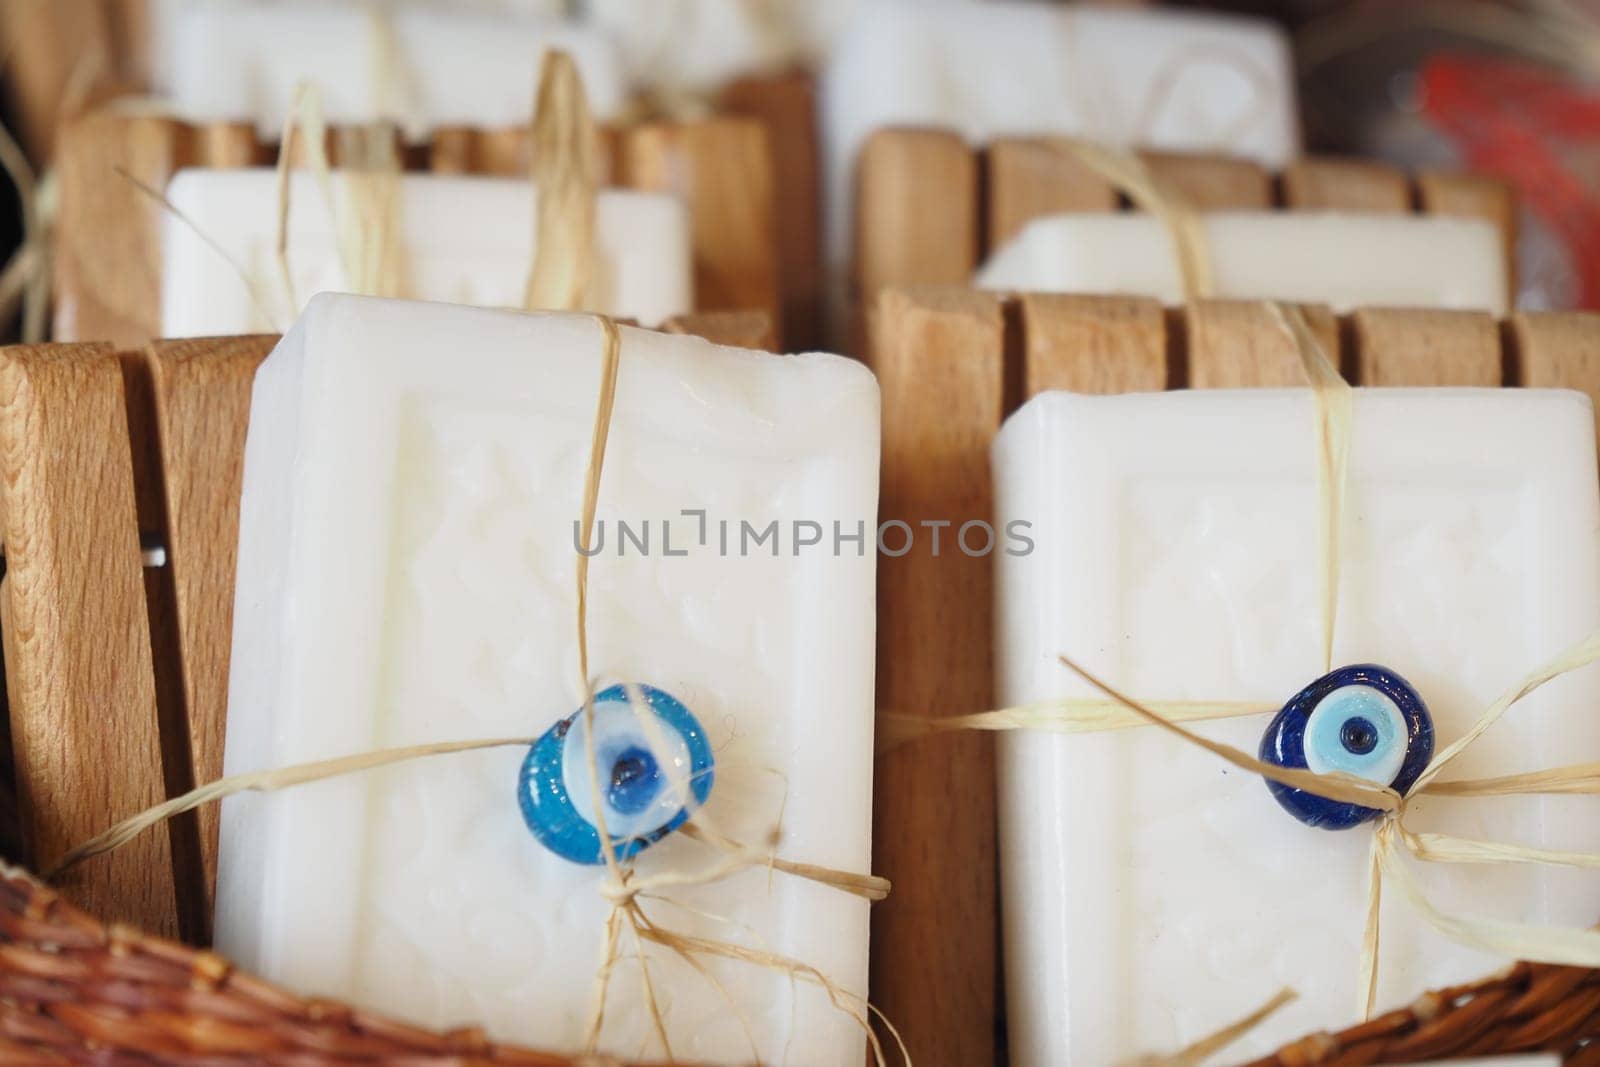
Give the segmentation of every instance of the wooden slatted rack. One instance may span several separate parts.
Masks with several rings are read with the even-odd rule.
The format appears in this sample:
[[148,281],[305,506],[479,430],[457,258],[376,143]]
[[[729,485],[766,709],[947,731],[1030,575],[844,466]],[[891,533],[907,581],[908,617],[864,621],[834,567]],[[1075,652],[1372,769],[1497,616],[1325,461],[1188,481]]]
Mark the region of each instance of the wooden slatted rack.
[[[37,870],[46,869],[67,850],[118,819],[221,775],[242,460],[253,375],[277,338],[259,336],[157,342],[125,352],[103,342],[0,348],[0,531],[4,537],[6,574],[0,581],[0,624],[26,860]],[[214,806],[69,875],[64,890],[96,915],[198,943],[207,942],[218,820]],[[771,327],[762,313],[689,315],[666,328],[744,347],[770,347]],[[164,566],[144,567],[141,544],[164,547]]]
[[[1185,388],[1304,386],[1297,354],[1264,304],[1204,301],[1186,309],[1165,308],[1153,300],[1067,295],[1000,295],[953,288],[891,288],[881,292],[870,317],[870,356],[884,399],[880,514],[911,523],[991,518],[993,490],[988,449],[1005,416],[1028,397],[1051,389],[1103,394]],[[1000,996],[994,746],[990,734],[950,734],[891,751],[879,758],[875,773],[874,869],[895,885],[890,899],[874,908],[871,997],[906,1037],[917,1063],[997,1063],[996,1035],[1004,1032]],[[1539,386],[1577,389],[1600,403],[1600,313],[1521,314],[1502,321],[1474,312],[1359,310],[1341,318],[1324,307],[1305,307],[1311,325],[1352,383],[1371,386]],[[988,560],[951,551],[948,529],[944,551],[935,559],[931,539],[920,535],[907,555],[879,557],[878,707],[907,713],[948,716],[993,706],[992,572]]]
[[[1061,213],[1118,211],[1129,206],[1113,187],[1062,149],[1060,139],[1045,137],[1004,137],[976,149],[955,131],[932,128],[890,128],[875,132],[857,158],[851,308],[869,307],[876,292],[893,285],[966,285],[981,262],[1034,218]],[[1509,187],[1495,179],[1433,170],[1413,174],[1370,162],[1314,158],[1298,160],[1277,174],[1249,160],[1217,156],[1141,152],[1148,168],[1202,210],[1344,210],[1383,213],[1463,215],[1488,219],[1501,230],[1509,264],[1516,237],[1515,199]]]
[[[767,313],[787,346],[812,346],[820,282],[813,103],[810,78],[792,74],[735,81],[720,96],[717,114],[686,121],[645,121],[605,127],[601,132],[606,183],[634,189],[671,192],[686,200],[691,214],[695,299],[697,311],[757,310]],[[123,347],[143,345],[159,333],[162,209],[118,171],[160,190],[183,167],[233,168],[266,165],[275,158],[275,146],[262,141],[251,123],[190,124],[150,111],[137,101],[114,102],[64,124],[55,156],[61,187],[55,263],[56,307],[54,335],[59,341],[104,340]],[[531,149],[527,127],[499,129],[439,128],[426,144],[403,147],[407,170],[526,177]],[[330,155],[337,166],[342,131],[329,130]]]

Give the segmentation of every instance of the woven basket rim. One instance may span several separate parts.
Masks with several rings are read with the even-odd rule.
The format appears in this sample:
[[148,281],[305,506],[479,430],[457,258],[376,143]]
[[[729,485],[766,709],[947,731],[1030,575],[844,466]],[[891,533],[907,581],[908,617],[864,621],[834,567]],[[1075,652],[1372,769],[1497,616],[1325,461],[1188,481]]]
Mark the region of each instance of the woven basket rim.
[[[616,1059],[549,1052],[491,1042],[478,1026],[435,1032],[326,998],[305,997],[253,976],[215,952],[144,933],[130,925],[102,923],[22,868],[0,861],[0,1060],[65,1061],[115,1053],[118,1063],[258,1062],[265,1057],[292,1057],[299,1063],[381,1063],[517,1064],[526,1067],[623,1067]],[[1324,1067],[1442,1060],[1524,1052],[1559,1052],[1568,1060],[1600,1063],[1600,969],[1522,962],[1477,981],[1426,993],[1406,1006],[1336,1032],[1315,1032],[1251,1063],[1249,1067]]]

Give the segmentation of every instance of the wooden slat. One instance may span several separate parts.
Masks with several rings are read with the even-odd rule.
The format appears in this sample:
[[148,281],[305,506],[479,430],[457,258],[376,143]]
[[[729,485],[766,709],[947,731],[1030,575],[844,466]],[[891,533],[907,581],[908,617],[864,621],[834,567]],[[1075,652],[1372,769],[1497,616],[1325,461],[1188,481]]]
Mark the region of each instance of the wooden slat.
[[722,345],[765,351],[778,351],[773,323],[768,315],[759,311],[725,311],[693,313],[674,317],[661,325],[662,332],[698,336]]
[[1024,343],[1023,390],[1025,397],[1056,389],[1097,395],[1160,390],[1169,387],[1167,317],[1159,301],[1151,299],[1048,294],[1021,296]]
[[1351,314],[1357,361],[1356,381],[1366,386],[1468,386],[1491,387],[1502,384],[1501,340],[1497,321],[1488,313],[1444,310],[1362,309]]
[[[1293,339],[1281,326],[1269,305],[1260,301],[1201,301],[1185,310],[1190,385],[1195,388],[1295,388],[1306,386],[1305,374]],[[1301,307],[1309,325],[1332,359],[1338,360],[1340,351],[1338,320],[1325,305],[1308,305]]]
[[[44,869],[111,822],[166,799],[166,792],[121,369],[111,346],[41,345],[0,350],[0,463],[4,463],[6,578],[4,596],[8,693],[25,835],[32,864]],[[66,877],[62,887],[91,912],[103,918],[128,921],[170,937],[180,933],[169,836],[159,830],[140,836],[115,854],[92,861]]]
[[768,131],[776,202],[776,235],[782,314],[778,329],[790,350],[810,350],[820,346],[823,274],[821,264],[821,164],[813,77],[800,71],[740,79],[725,87],[719,95],[719,109],[729,114],[745,116],[760,121]]
[[1412,199],[1408,178],[1403,172],[1386,166],[1355,160],[1310,158],[1291,162],[1282,173],[1286,203],[1291,208],[1311,210],[1338,210],[1403,214],[1412,210]]
[[[900,558],[879,555],[878,706],[910,714],[935,715],[988,706],[993,694],[991,561],[962,554],[954,540],[963,520],[993,517],[989,449],[1002,415],[1004,324],[1000,300],[987,294],[947,291],[935,296],[891,289],[882,294],[871,315],[874,357],[883,397],[881,520],[901,519],[917,533],[913,549]],[[892,880],[894,892],[873,914],[871,999],[900,1029],[916,1062],[978,1066],[995,1062],[997,960],[996,827],[993,741],[988,735],[962,734],[927,739],[880,756],[875,771],[874,870]],[[926,521],[951,521],[935,558]]]
[[1144,152],[1142,156],[1149,171],[1180,194],[1197,209],[1209,211],[1245,210],[1265,210],[1273,207],[1273,183],[1271,173],[1252,160],[1232,157],[1156,152]]
[[1421,210],[1429,214],[1477,217],[1491,222],[1508,235],[1514,235],[1516,227],[1516,199],[1511,189],[1504,181],[1484,175],[1430,170],[1422,170],[1415,177]]
[[[185,793],[194,785],[182,669],[176,593],[169,566],[155,566],[147,556],[143,570],[143,590],[146,603],[158,720],[168,796]],[[143,543],[165,553],[168,540],[165,493],[153,381],[143,352],[125,351],[117,355],[122,374],[138,528]],[[199,944],[210,943],[210,909],[203,895],[204,880],[198,818],[193,812],[176,816],[165,826],[171,848],[180,932],[186,941]]]
[[[478,128],[454,126],[435,128],[426,145],[422,146],[416,169],[442,174],[527,178],[531,167],[531,143],[529,127]],[[602,125],[597,130],[601,182],[607,185],[614,180],[616,129]]]
[[[174,588],[185,729],[195,781],[201,784],[222,777],[239,501],[242,487],[243,453],[254,372],[278,338],[260,336],[201,340],[157,342],[146,353],[153,386],[157,436],[162,460],[168,571]],[[219,809],[213,804],[198,812],[205,915],[210,914],[215,882]]]
[[244,122],[211,123],[195,128],[194,132],[196,161],[198,165],[219,169],[236,169],[265,165],[272,161],[272,154],[259,140],[253,124]]
[[1584,393],[1594,402],[1597,413],[1597,443],[1600,443],[1600,313],[1588,312],[1517,313],[1510,321],[1520,383],[1526,387],[1574,389]]
[[777,275],[775,206],[771,157],[766,128],[750,119],[715,118],[689,123],[653,123],[623,130],[618,147],[618,177],[622,184],[634,188],[675,193],[688,203],[693,225],[695,306],[698,311],[764,309],[776,324],[781,317]]
[[978,167],[976,155],[959,136],[946,131],[911,129],[878,130],[868,141],[859,158],[855,221],[855,279],[862,308],[871,308],[878,292],[888,286],[966,285],[979,262]]
[[162,190],[171,175],[191,159],[192,129],[166,118],[99,112],[81,118],[63,127],[57,163],[60,185],[60,209],[55,266],[56,303],[54,335],[60,341],[109,341],[123,348],[139,347],[160,330],[160,207],[118,172],[119,167],[151,188]]
[[504,177],[522,177],[529,174],[531,163],[531,146],[530,131],[525,126],[473,131],[472,144],[473,152],[471,172]]
[[1120,200],[1115,190],[1103,179],[1066,152],[1061,139],[1044,137],[1024,138],[998,138],[989,145],[985,156],[987,168],[987,252],[996,249],[1014,237],[1033,219],[1054,214],[1116,211]]

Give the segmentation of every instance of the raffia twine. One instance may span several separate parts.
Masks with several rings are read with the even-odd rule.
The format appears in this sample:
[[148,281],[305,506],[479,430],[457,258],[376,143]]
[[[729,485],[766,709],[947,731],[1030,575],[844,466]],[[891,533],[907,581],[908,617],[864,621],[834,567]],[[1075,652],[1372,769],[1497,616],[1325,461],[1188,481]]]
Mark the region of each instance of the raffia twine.
[[582,310],[593,274],[600,163],[598,135],[577,68],[569,56],[559,51],[548,54],[543,66],[533,118],[531,176],[536,192],[534,258],[525,287],[526,309]]

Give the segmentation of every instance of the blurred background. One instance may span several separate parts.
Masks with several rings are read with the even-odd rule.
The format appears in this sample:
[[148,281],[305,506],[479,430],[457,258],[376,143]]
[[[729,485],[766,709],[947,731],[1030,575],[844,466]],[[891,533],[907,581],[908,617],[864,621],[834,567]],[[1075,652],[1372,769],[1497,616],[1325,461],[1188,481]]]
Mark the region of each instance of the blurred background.
[[[1528,308],[1600,308],[1600,198],[1595,179],[1600,152],[1600,0],[1178,0],[1162,6],[1210,9],[1273,19],[1293,35],[1305,149],[1310,153],[1359,156],[1410,168],[1447,166],[1487,173],[1510,181],[1521,199],[1519,304]],[[111,97],[148,92],[159,79],[161,43],[154,39],[162,7],[196,0],[0,0],[0,75],[6,91],[0,101],[0,118],[19,143],[34,176],[48,172],[54,131],[64,117]],[[508,11],[615,22],[656,8],[652,0],[451,0],[448,9]],[[23,163],[8,150],[0,200],[0,254],[9,256],[22,238],[18,197],[12,177]],[[819,25],[850,5],[840,0],[754,0],[759,4],[815,8]],[[773,63],[816,64],[821,46],[814,38],[802,48],[771,53]],[[417,0],[371,0],[380,6],[421,3]],[[17,299],[0,305],[14,320]]]

